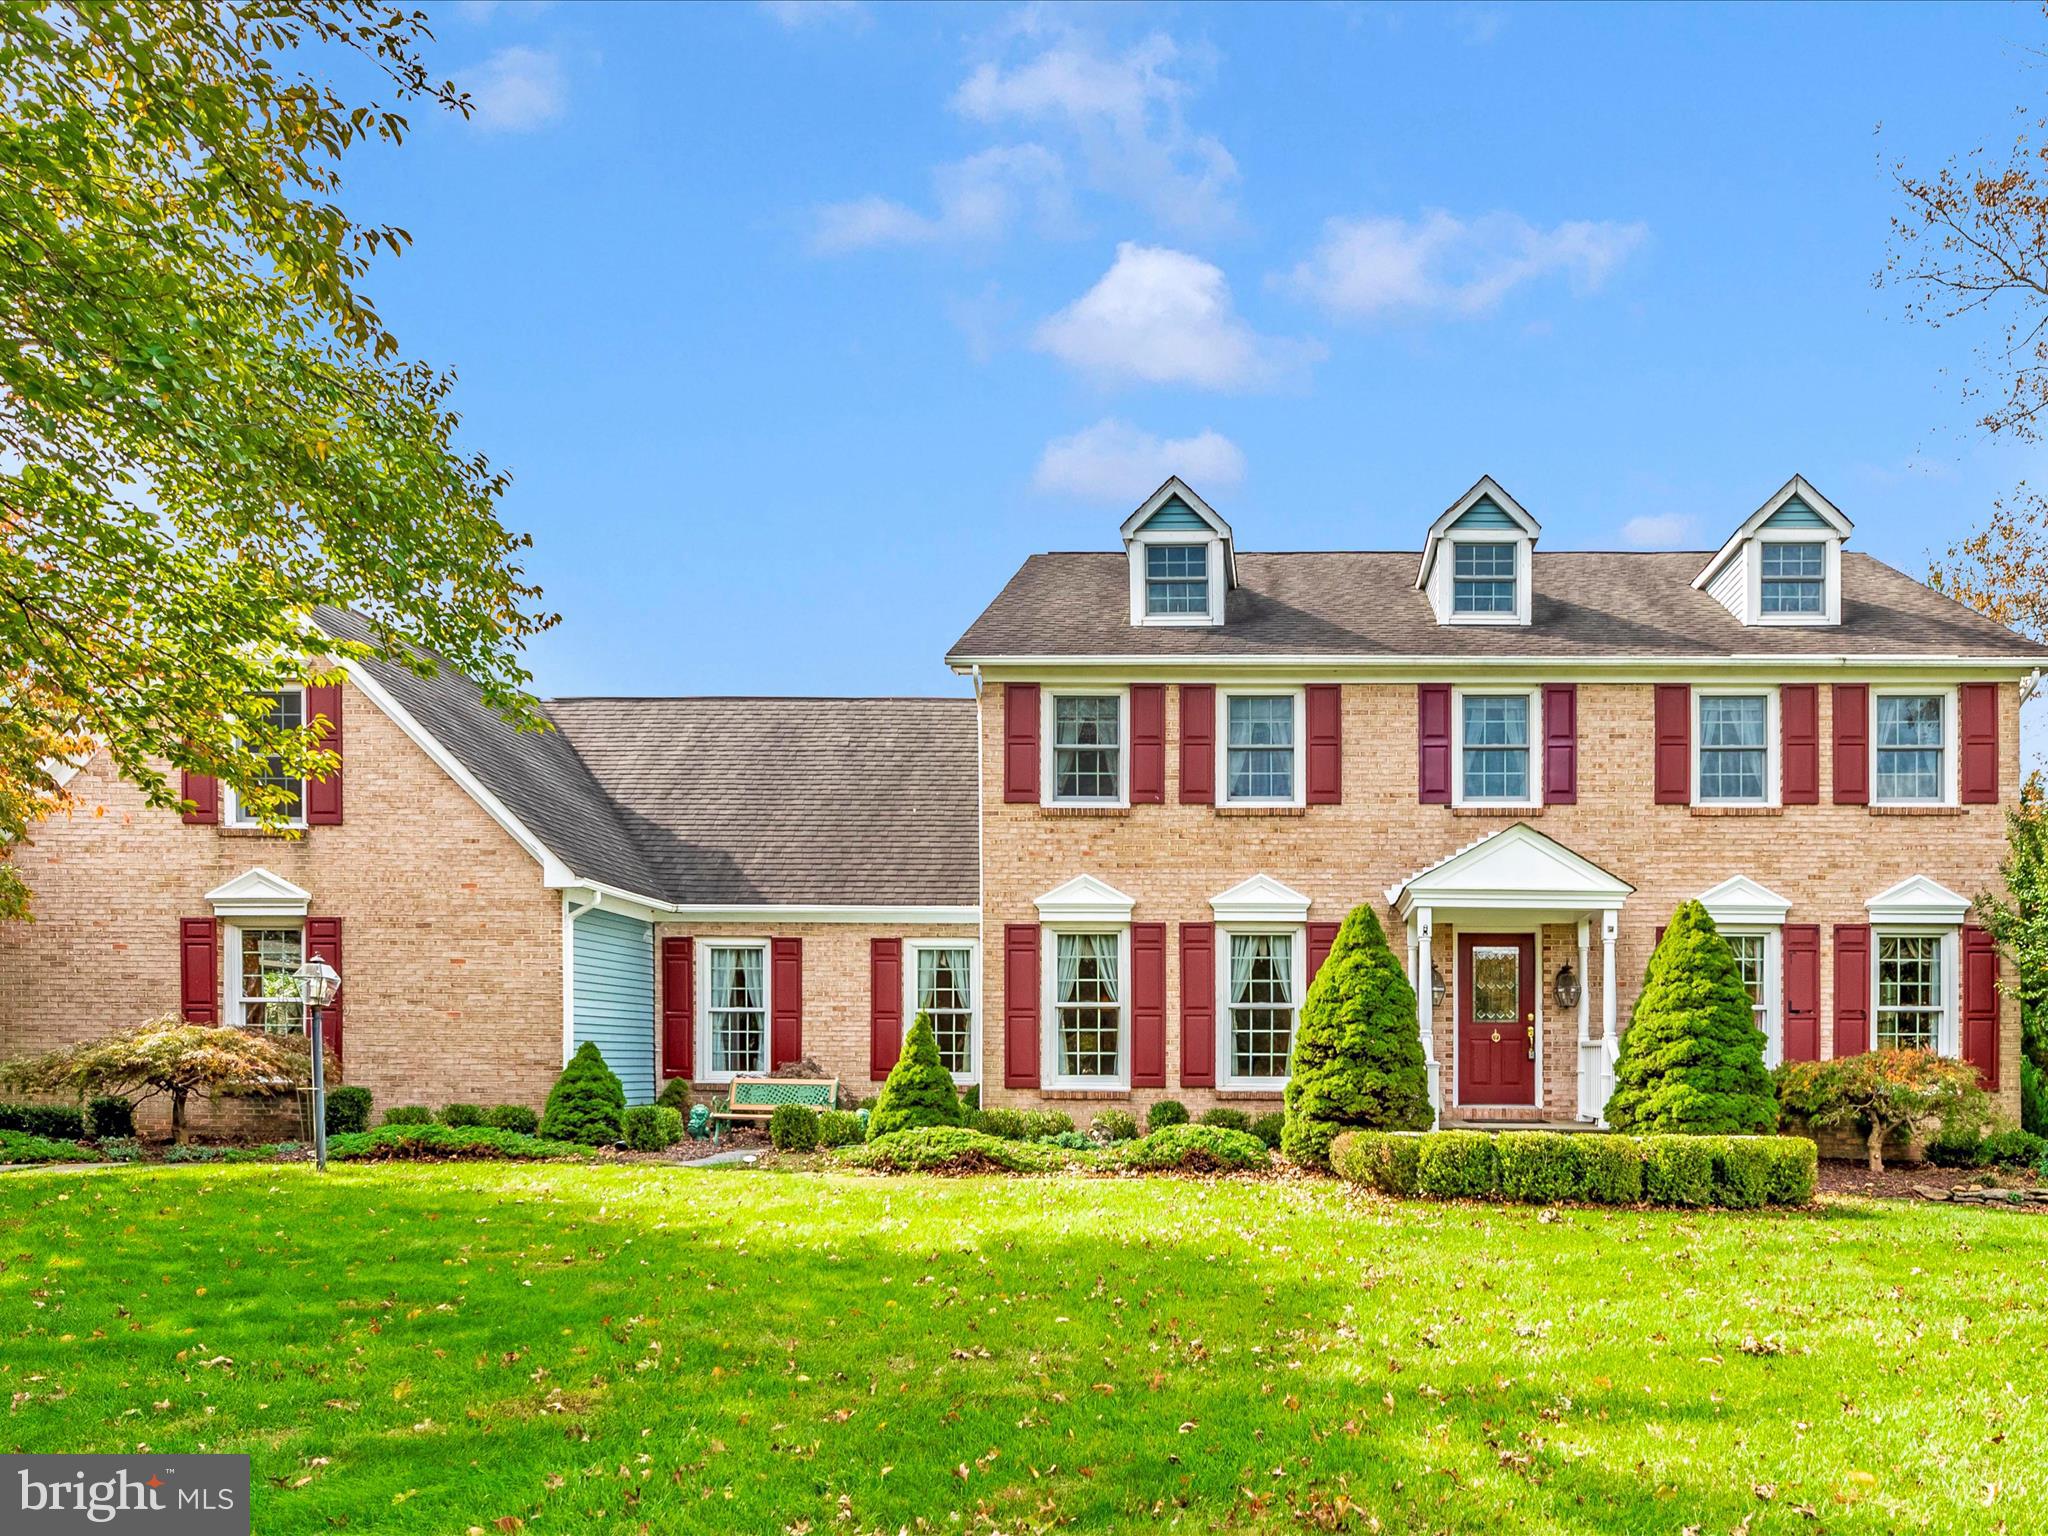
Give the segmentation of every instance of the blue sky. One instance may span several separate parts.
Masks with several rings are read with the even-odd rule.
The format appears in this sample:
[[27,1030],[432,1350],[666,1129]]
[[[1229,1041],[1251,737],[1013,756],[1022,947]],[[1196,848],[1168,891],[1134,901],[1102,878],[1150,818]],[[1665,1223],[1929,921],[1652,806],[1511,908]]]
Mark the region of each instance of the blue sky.
[[1897,200],[1887,171],[2008,139],[2042,21],[2018,6],[1805,8],[621,6],[440,5],[432,63],[476,95],[474,120],[424,118],[405,147],[354,161],[345,196],[355,215],[405,225],[417,244],[371,284],[409,351],[458,371],[467,438],[515,476],[504,516],[536,537],[530,568],[566,620],[529,657],[542,693],[923,693],[964,691],[939,658],[1030,551],[1113,547],[1117,522],[1167,471],[1178,470],[1226,515],[1246,548],[1415,548],[1428,519],[1487,472],[1543,521],[1545,547],[1709,547],[1797,470],[1858,522],[1856,545],[1911,571],[2029,472],[2024,453],[1981,440],[1958,393],[1973,335],[1908,325],[1897,293],[1872,288]]

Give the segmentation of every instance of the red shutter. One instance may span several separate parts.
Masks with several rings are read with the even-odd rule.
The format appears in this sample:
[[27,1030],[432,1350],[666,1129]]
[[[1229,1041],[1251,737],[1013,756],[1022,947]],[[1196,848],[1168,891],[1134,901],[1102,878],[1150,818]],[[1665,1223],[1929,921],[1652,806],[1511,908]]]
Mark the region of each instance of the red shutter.
[[1307,741],[1306,802],[1313,805],[1339,805],[1342,800],[1342,690],[1338,684],[1308,685],[1304,691]]
[[218,942],[216,921],[210,917],[182,919],[180,923],[180,971],[181,1015],[186,1022],[212,1025],[220,1023],[218,997]]
[[1130,687],[1131,746],[1130,799],[1132,804],[1159,804],[1164,802],[1165,716],[1164,684],[1141,684]]
[[1979,925],[1966,925],[1962,930],[1962,996],[1961,1045],[1963,1059],[1978,1068],[1982,1085],[1989,1093],[1999,1090],[1999,953],[1991,934]]
[[1960,772],[1959,799],[1966,804],[1996,804],[1999,797],[1999,738],[1997,684],[1988,683],[1966,683],[1958,688],[1960,724]]
[[899,938],[874,938],[871,942],[870,967],[870,1078],[874,1081],[884,1081],[898,1060],[904,1029],[903,944]]
[[1781,743],[1781,789],[1783,802],[1788,805],[1817,805],[1819,797],[1818,685],[1813,684],[1791,684],[1780,687]]
[[1871,932],[1868,925],[1846,924],[1834,928],[1834,1015],[1833,1056],[1838,1058],[1862,1054],[1870,1049],[1870,954]]
[[1836,684],[1831,687],[1833,740],[1832,748],[1833,801],[1837,804],[1867,804],[1869,796],[1868,688],[1861,684]]
[[183,799],[193,802],[194,809],[182,816],[186,824],[217,824],[220,811],[218,780],[211,776],[188,773],[182,774],[180,794]]
[[1215,796],[1214,785],[1215,747],[1214,743],[1215,695],[1213,686],[1206,684],[1183,684],[1179,690],[1179,760],[1180,780],[1179,799],[1182,804],[1213,804]]
[[1214,924],[1201,922],[1179,925],[1180,973],[1180,1080],[1183,1087],[1213,1087],[1216,1079],[1215,981]]
[[1036,803],[1040,798],[1039,781],[1040,759],[1040,690],[1037,684],[1008,683],[1003,686],[1004,710],[1004,799],[1006,803]]
[[1311,984],[1330,953],[1341,927],[1339,923],[1324,922],[1307,924],[1307,977]]
[[661,942],[661,1040],[662,1075],[666,1078],[691,1078],[694,1072],[694,940],[683,936],[665,936]]
[[1816,924],[1786,925],[1782,932],[1785,1013],[1782,1057],[1787,1061],[1814,1061],[1819,1059],[1820,928]]
[[1667,924],[1657,924],[1653,931],[1653,954],[1656,949],[1661,947],[1662,941],[1667,931]]
[[779,937],[771,940],[772,992],[771,1069],[802,1059],[803,987],[802,939],[793,937]]
[[1131,1084],[1133,1088],[1165,1087],[1165,1053],[1166,929],[1164,923],[1135,923],[1131,929],[1132,982],[1131,987],[1132,1013]]
[[1012,1088],[1037,1088],[1040,1078],[1040,929],[1033,924],[1008,924],[1004,928],[1005,1054],[1005,1086]]
[[1575,684],[1548,684],[1543,688],[1544,772],[1544,803],[1549,804],[1576,804],[1576,765],[1577,733]]
[[1425,804],[1449,804],[1451,799],[1451,689],[1449,684],[1417,684],[1418,737],[1418,800]]
[[1691,797],[1690,772],[1690,686],[1682,684],[1656,686],[1654,692],[1654,804],[1688,804]]
[[[342,797],[342,767],[338,764],[326,780],[310,780],[306,786],[306,819],[309,826],[340,825],[343,820]],[[337,684],[308,687],[305,695],[308,720],[325,718],[329,727],[318,744],[322,747],[339,755],[342,750],[342,688]]]
[[[342,955],[341,918],[307,918],[305,926],[305,943],[308,957],[322,959],[340,975],[345,976]],[[345,980],[337,992],[335,1000],[324,1012],[322,1021],[324,1042],[339,1063],[343,1058],[344,1006],[348,1001]]]

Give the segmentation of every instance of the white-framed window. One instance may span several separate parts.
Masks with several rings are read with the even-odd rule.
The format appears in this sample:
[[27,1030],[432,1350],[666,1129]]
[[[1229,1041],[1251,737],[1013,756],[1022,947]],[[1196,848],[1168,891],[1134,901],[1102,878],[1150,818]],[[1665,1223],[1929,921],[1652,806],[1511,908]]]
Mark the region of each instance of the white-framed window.
[[905,940],[905,1001],[904,1022],[906,1031],[920,1011],[929,1017],[942,1061],[957,1083],[968,1084],[979,1079],[980,1042],[978,946],[971,940]]
[[1933,688],[1873,688],[1871,734],[1873,803],[1898,805],[1954,803],[1955,759],[1954,740],[1955,696],[1952,690]]
[[1068,928],[1046,929],[1046,1086],[1054,1088],[1128,1087],[1129,1076],[1128,928]]
[[1306,943],[1303,931],[1296,928],[1219,928],[1217,991],[1223,1000],[1222,1086],[1234,1089],[1278,1089],[1286,1083],[1301,997],[1305,989]]
[[1148,619],[1207,619],[1209,612],[1209,543],[1146,543],[1143,548],[1145,571],[1145,612]]
[[1759,542],[1759,613],[1768,616],[1805,615],[1820,616],[1826,613],[1827,546],[1825,541],[1770,540]]
[[1120,806],[1128,803],[1128,694],[1126,690],[1046,689],[1043,696],[1044,781],[1047,804]]
[[1459,688],[1453,691],[1457,750],[1453,756],[1453,804],[1531,806],[1540,801],[1540,764],[1535,745],[1542,733],[1540,693],[1534,689],[1484,690]]
[[1518,544],[1513,541],[1478,541],[1461,539],[1452,541],[1452,595],[1451,610],[1454,615],[1490,615],[1513,616],[1518,613]]
[[1753,1021],[1765,1039],[1765,1065],[1775,1067],[1782,1057],[1782,1031],[1778,1023],[1780,1002],[1782,967],[1779,957],[1780,936],[1777,929],[1738,929],[1720,928],[1720,932],[1733,951],[1743,985],[1750,998]]
[[770,1068],[769,946],[766,940],[716,939],[697,941],[698,1005],[698,1081],[728,1081],[734,1077],[764,1075]]
[[1693,689],[1694,803],[1705,805],[1774,805],[1778,797],[1778,703],[1776,690],[1735,690]]
[[[268,759],[268,771],[259,776],[259,783],[284,789],[288,797],[283,809],[284,819],[289,825],[304,826],[305,780],[285,775],[279,758]],[[271,702],[265,718],[272,727],[280,729],[297,729],[305,723],[304,690],[296,685],[263,695]],[[260,819],[242,806],[231,785],[225,785],[224,822],[232,826],[257,826]]]
[[1957,1055],[1955,930],[1946,928],[1879,929],[1873,933],[1873,978],[1872,1043],[1876,1049],[1927,1049],[1946,1055]]
[[1218,778],[1224,804],[1302,805],[1304,773],[1300,746],[1304,735],[1304,694],[1299,690],[1219,690],[1222,719],[1218,737]]
[[225,925],[224,994],[230,1000],[228,1023],[278,1034],[304,1034],[305,1028],[302,994],[295,974],[304,960],[302,925],[275,919],[252,919],[242,924]]

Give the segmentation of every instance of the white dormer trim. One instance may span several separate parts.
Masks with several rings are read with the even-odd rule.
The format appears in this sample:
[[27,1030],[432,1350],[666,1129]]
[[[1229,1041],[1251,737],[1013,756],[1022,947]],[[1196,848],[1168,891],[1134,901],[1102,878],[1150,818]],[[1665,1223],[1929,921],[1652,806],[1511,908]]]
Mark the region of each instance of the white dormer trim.
[[1756,927],[1782,925],[1789,911],[1790,901],[1747,876],[1735,875],[1705,892],[1698,898],[1718,927]]
[[304,918],[309,910],[310,893],[267,869],[256,867],[208,892],[205,897],[217,918]]
[[[1170,477],[1121,524],[1120,534],[1126,548],[1129,564],[1130,623],[1151,627],[1212,627],[1224,624],[1228,589],[1236,585],[1234,537],[1228,522],[1176,475]],[[1146,611],[1146,549],[1154,546],[1198,545],[1206,549],[1208,606],[1206,613],[1153,615]],[[1205,527],[1179,530],[1146,530],[1144,525],[1169,502],[1178,499]]]
[[1927,876],[1914,874],[1870,898],[1867,903],[1868,914],[1874,924],[1913,924],[1946,926],[1959,925],[1966,919],[1971,904],[1968,900]]
[[[1795,475],[1737,528],[1690,584],[1697,590],[1705,590],[1747,626],[1835,626],[1840,624],[1841,580],[1841,549],[1853,529],[1853,521],[1800,475]],[[1824,608],[1820,614],[1764,614],[1761,605],[1762,562],[1757,550],[1766,543],[1817,543],[1824,545]],[[1764,526],[1795,497],[1814,512],[1825,526],[1818,529],[1774,529]]]
[[1309,898],[1268,875],[1259,873],[1209,899],[1216,920],[1226,924],[1303,924],[1307,917]]
[[1093,923],[1127,925],[1131,919],[1135,900],[1092,875],[1084,873],[1076,876],[1037,898],[1034,904],[1043,923]]
[[[1439,625],[1528,625],[1531,621],[1533,577],[1533,546],[1540,534],[1540,524],[1490,474],[1483,477],[1429,525],[1414,587],[1428,596]],[[1454,612],[1454,551],[1460,544],[1511,544],[1515,550],[1515,580],[1516,610],[1512,613],[1459,614]],[[1508,517],[1513,529],[1455,532],[1456,523],[1482,501],[1490,501]]]

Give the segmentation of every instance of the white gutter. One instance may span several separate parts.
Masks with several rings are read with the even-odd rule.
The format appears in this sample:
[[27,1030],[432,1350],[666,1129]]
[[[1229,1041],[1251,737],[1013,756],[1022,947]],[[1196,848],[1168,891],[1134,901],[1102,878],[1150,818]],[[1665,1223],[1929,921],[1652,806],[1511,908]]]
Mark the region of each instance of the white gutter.
[[1452,670],[1515,671],[1546,675],[1588,675],[1642,673],[1696,675],[1718,669],[1833,672],[1849,668],[1886,671],[1924,669],[1994,673],[2035,672],[2043,665],[2039,656],[1978,656],[1942,653],[1904,655],[1747,653],[1723,656],[1669,656],[1411,655],[1332,654],[1320,655],[1006,655],[947,658],[956,674],[1001,669],[1039,675],[1059,669],[1149,671],[1187,675],[1206,671],[1329,672],[1397,676],[1420,674],[1439,676]]

